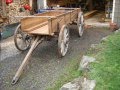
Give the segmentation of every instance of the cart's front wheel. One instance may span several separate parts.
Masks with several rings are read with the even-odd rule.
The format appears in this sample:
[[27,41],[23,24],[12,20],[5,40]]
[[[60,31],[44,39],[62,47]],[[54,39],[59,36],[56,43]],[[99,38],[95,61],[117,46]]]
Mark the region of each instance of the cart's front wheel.
[[78,15],[77,25],[78,29],[78,35],[81,37],[83,35],[84,29],[84,17],[82,12],[81,11]]
[[58,50],[60,57],[66,56],[64,55],[67,53],[69,42],[69,31],[68,26],[64,25],[63,25],[60,31],[58,41]]
[[21,51],[25,51],[26,50],[30,47],[31,43],[31,37],[26,33],[21,30],[21,25],[19,24],[16,29],[14,33],[14,42],[17,49]]

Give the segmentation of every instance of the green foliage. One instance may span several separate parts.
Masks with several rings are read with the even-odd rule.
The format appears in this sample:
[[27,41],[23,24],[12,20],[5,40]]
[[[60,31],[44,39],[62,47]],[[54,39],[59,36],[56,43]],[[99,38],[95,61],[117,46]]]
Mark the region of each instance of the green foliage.
[[76,60],[79,58],[81,57],[72,58],[74,59],[70,62],[70,66],[64,70],[67,72],[60,76],[59,79],[56,81],[54,86],[47,89],[48,90],[59,90],[60,87],[64,84],[72,80],[73,80],[73,79],[86,74],[89,78],[97,81],[97,85],[95,89],[96,90],[119,90],[120,86],[120,82],[119,84],[120,78],[120,33],[116,34],[114,34],[110,36],[109,36],[107,41],[103,42],[100,44],[95,48],[97,50],[91,49],[89,49],[91,50],[86,53],[90,56],[96,57],[95,58],[98,60],[95,62],[90,64],[90,72],[82,72],[78,71],[79,63],[78,65],[79,61],[80,60]]
[[96,56],[97,62],[91,64],[91,70],[92,68],[91,72],[88,73],[89,77],[97,81],[97,83],[96,90],[119,90],[120,86],[120,82],[119,84],[120,78],[120,33],[116,34],[115,34],[109,37],[107,41],[99,45],[101,46],[98,47],[101,47],[101,51],[98,52]]

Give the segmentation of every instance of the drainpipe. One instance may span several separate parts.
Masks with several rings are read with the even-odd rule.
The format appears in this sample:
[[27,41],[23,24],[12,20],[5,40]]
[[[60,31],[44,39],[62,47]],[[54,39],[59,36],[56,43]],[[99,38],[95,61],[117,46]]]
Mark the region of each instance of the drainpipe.
[[115,16],[115,0],[113,0],[113,5],[112,16],[112,24],[114,22]]
[[119,15],[120,17],[119,13],[120,14],[119,8],[120,6],[120,1],[118,0],[113,0],[113,7],[112,16],[112,20],[110,24],[111,31],[112,30],[117,30],[120,26],[120,22],[119,19],[120,21]]

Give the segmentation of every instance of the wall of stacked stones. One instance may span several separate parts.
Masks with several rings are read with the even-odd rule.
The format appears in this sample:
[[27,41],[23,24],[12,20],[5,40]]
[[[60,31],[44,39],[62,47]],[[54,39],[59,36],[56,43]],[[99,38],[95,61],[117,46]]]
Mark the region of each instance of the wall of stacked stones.
[[[11,4],[7,5],[5,5],[6,15],[6,17],[8,17],[10,25],[11,24],[19,22],[21,18],[16,18],[16,16],[25,16],[30,15],[30,12],[27,10],[23,10],[23,12],[20,12],[20,8],[24,7],[22,6],[28,3],[30,1],[26,0],[13,0],[13,2]],[[3,16],[2,4],[0,4],[0,12]],[[0,0],[1,2],[3,1],[1,0]]]

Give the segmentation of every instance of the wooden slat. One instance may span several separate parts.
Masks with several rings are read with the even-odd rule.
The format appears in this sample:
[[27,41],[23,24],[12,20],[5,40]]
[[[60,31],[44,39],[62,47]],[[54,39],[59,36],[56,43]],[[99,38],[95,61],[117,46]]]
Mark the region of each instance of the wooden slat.
[[[34,16],[28,16],[27,18],[23,18],[21,21],[21,27],[23,31],[27,31],[27,32],[32,30],[33,28],[33,30],[41,27],[38,26],[48,21],[48,18],[52,17],[52,18],[65,12],[60,12],[50,11],[52,12],[41,13],[43,14],[38,14]],[[25,15],[25,17],[26,17],[26,16]]]
[[27,32],[31,31],[35,31],[34,30],[42,27],[48,24],[48,22],[42,22],[44,23],[37,24],[34,26],[27,28],[23,29],[23,31]]
[[98,11],[99,10],[95,10],[91,11],[87,13],[84,15],[85,19],[87,19],[91,17],[97,13]]
[[42,27],[32,31],[31,31],[27,33],[38,35],[49,35],[49,32],[48,25],[46,25]]
[[1,19],[0,17],[0,23],[4,22],[3,21],[2,17]]

